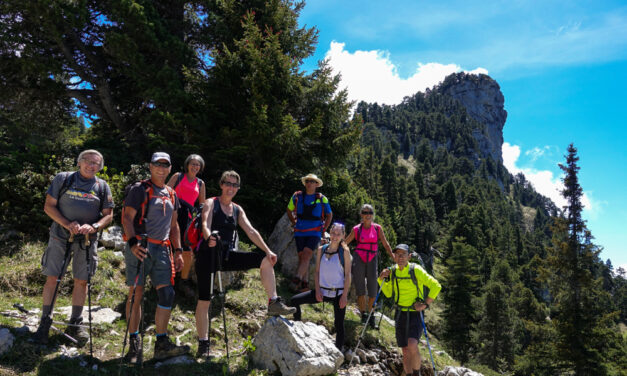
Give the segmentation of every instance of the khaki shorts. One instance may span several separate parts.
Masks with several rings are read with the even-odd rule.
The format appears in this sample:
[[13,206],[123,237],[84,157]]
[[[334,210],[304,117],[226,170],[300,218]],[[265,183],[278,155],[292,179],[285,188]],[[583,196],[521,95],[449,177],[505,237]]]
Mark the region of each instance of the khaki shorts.
[[[69,261],[64,264],[67,242],[56,237],[50,236],[47,248],[42,256],[41,262],[43,274],[47,276],[59,276],[62,272],[65,273],[69,265]],[[88,280],[87,267],[87,251],[85,245],[84,239],[82,235],[77,235],[76,238],[81,240],[75,240],[71,245],[69,257],[72,259],[72,266],[73,278],[80,280]],[[92,240],[89,248],[91,277],[95,274],[98,262],[97,251],[97,240]]]

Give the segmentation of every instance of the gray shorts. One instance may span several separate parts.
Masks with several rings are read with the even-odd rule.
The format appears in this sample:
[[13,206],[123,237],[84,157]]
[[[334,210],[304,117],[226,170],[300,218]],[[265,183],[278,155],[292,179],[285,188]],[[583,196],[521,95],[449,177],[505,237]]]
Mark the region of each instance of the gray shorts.
[[362,296],[366,295],[366,289],[368,297],[375,298],[379,287],[377,282],[378,274],[378,255],[368,262],[364,262],[359,255],[355,253],[354,255],[351,269],[352,273],[352,280],[355,286],[357,296]]
[[[66,271],[69,265],[68,261],[63,268],[67,242],[56,237],[50,236],[47,247],[41,259],[42,271],[45,276],[58,276]],[[72,259],[72,266],[73,278],[80,280],[88,280],[87,265],[87,253],[84,240],[83,235],[77,235],[76,238],[81,240],[75,240],[71,245],[69,257]],[[97,251],[97,240],[93,239],[89,247],[91,277],[95,274],[98,262]]]
[[[137,285],[144,285],[145,276],[150,275],[151,281],[154,286],[165,285],[171,285],[172,270],[172,266],[168,247],[158,244],[148,243],[148,257],[145,258],[143,263],[144,273],[138,277]],[[138,272],[137,267],[139,263],[139,259],[131,253],[128,243],[125,247],[126,275],[126,282],[127,286],[133,286]]]

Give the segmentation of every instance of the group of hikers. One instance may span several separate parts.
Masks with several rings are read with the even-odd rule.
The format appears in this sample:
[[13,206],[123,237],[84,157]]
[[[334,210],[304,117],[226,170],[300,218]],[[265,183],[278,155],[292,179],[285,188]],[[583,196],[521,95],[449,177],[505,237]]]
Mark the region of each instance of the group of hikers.
[[[294,320],[302,320],[301,305],[327,301],[333,304],[337,349],[344,350],[345,337],[344,322],[349,288],[354,282],[362,324],[374,327],[373,309],[380,292],[394,300],[397,344],[402,349],[404,370],[407,375],[419,374],[420,358],[417,344],[424,327],[423,310],[429,307],[441,289],[440,284],[419,265],[409,262],[411,251],[405,243],[391,248],[381,226],[374,222],[374,208],[368,204],[361,206],[361,222],[352,228],[347,237],[344,223],[332,221],[333,215],[328,198],[317,191],[324,181],[312,173],[301,178],[305,190],[294,192],[287,206],[288,217],[293,226],[299,265],[290,285],[296,294],[288,304],[277,294],[274,267],[277,257],[250,222],[243,208],[232,201],[241,187],[241,178],[236,171],[225,171],[219,181],[220,195],[206,200],[205,183],[197,176],[204,168],[204,159],[195,153],[184,161],[184,171],[171,175],[172,161],[166,152],[155,152],[149,161],[150,178],[130,185],[126,189],[121,217],[125,242],[126,284],[128,288],[126,307],[128,350],[123,359],[130,363],[140,362],[143,351],[140,339],[144,286],[145,278],[149,276],[157,294],[154,359],[164,359],[188,353],[190,346],[176,344],[169,339],[167,329],[175,297],[174,282],[175,273],[180,272],[179,291],[191,292],[190,269],[193,261],[197,280],[197,302],[195,315],[198,340],[197,357],[209,358],[210,305],[214,294],[214,276],[222,271],[246,270],[259,268],[263,287],[268,299],[267,315],[271,316],[292,315]],[[47,343],[52,321],[52,313],[60,281],[71,260],[74,280],[71,317],[64,334],[83,347],[91,337],[83,323],[83,307],[89,291],[88,285],[97,268],[97,233],[112,222],[114,204],[109,184],[95,175],[104,167],[104,157],[97,150],[84,150],[77,158],[78,171],[58,173],[47,191],[44,210],[53,220],[48,245],[42,257],[42,271],[47,276],[42,295],[43,304],[40,324],[32,339],[39,343]],[[196,246],[185,245],[182,240],[194,219],[198,221],[202,236]],[[378,246],[380,242],[396,264],[378,274]],[[250,252],[238,250],[238,226],[257,248]],[[309,288],[309,264],[315,252],[314,287]],[[354,240],[356,244],[353,256],[348,246]]]

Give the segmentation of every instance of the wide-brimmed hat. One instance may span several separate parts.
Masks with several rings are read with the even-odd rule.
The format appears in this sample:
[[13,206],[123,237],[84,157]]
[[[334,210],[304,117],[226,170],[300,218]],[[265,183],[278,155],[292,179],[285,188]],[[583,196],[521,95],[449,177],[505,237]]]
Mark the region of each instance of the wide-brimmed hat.
[[396,246],[393,251],[394,253],[397,250],[403,250],[407,252],[408,254],[410,253],[409,248],[410,247],[406,244],[401,243],[401,244],[396,245]]
[[314,174],[311,174],[311,173],[301,178],[301,180],[302,184],[306,186],[306,181],[309,180],[314,180],[318,183],[318,187],[320,187],[323,185],[323,181]]

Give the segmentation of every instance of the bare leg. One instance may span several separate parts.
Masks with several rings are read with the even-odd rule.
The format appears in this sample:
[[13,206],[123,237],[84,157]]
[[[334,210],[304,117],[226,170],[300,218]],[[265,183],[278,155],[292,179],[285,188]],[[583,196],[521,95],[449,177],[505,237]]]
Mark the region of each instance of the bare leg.
[[143,293],[143,286],[138,285],[136,288],[134,301],[133,304],[133,311],[131,316],[130,311],[130,305],[131,299],[133,292],[133,286],[129,286],[129,294],[127,299],[126,308],[126,314],[127,320],[130,320],[129,327],[129,332],[132,333],[137,332],[139,327],[139,319],[141,311],[141,301]]
[[74,279],[74,286],[72,294],[72,306],[83,306],[85,302],[87,291],[87,281],[85,280]]
[[276,289],[276,284],[274,270],[272,265],[268,257],[264,257],[261,264],[260,269],[261,281],[264,288],[269,299],[273,298],[277,296]]
[[208,328],[210,301],[208,300],[198,300],[196,309],[195,313],[197,334],[199,339],[209,338]]
[[417,340],[413,338],[408,338],[408,346],[402,348],[403,356],[403,363],[404,369],[406,374],[410,375],[414,370],[419,370],[421,366],[421,361],[420,354],[418,349]]
[[297,270],[297,275],[301,280],[305,281],[309,281],[308,275],[309,263],[313,255],[313,251],[309,248],[305,247],[302,251],[298,253],[299,262]]
[[[167,327],[170,317],[171,313],[171,309],[165,309],[157,306],[155,316],[155,328],[156,334],[162,334],[167,332]],[[155,287],[158,290],[169,285],[160,285]]]

